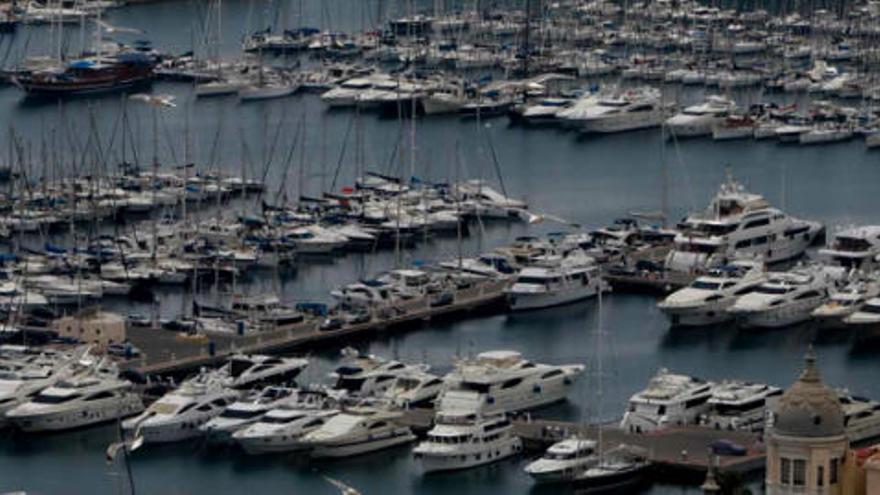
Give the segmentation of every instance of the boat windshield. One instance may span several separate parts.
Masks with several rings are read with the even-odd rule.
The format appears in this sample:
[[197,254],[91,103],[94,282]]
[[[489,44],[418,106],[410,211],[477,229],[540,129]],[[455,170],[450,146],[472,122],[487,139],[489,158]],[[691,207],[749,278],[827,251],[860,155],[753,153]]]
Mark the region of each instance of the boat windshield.
[[245,410],[228,408],[220,415],[222,418],[233,419],[251,419],[257,417],[264,412],[260,410]]
[[698,279],[691,284],[691,287],[695,289],[710,290],[715,290],[719,289],[721,285],[720,283],[701,280]]
[[302,415],[293,415],[295,416],[286,417],[270,416],[264,417],[261,421],[262,423],[271,424],[286,424],[291,423],[303,417]]
[[62,396],[42,394],[38,394],[33,400],[34,403],[41,404],[58,404],[67,402],[71,401],[80,397],[80,395],[76,394]]
[[756,293],[776,295],[784,294],[793,290],[794,289],[790,287],[776,286],[769,286],[763,285],[754,290]]

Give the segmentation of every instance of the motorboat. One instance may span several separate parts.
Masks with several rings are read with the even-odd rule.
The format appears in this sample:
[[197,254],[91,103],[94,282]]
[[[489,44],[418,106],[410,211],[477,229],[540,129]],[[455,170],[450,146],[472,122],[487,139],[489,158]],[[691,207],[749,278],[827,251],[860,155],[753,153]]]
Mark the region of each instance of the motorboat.
[[591,100],[585,105],[576,104],[566,111],[559,112],[558,116],[577,128],[580,132],[591,133],[609,133],[636,130],[661,126],[666,113],[659,91],[653,88],[640,88],[628,90],[605,96],[599,96]]
[[26,351],[11,358],[4,356],[0,360],[0,427],[6,422],[5,413],[27,401],[42,390],[55,385],[60,381],[85,370],[79,360],[84,357],[81,348],[70,352],[39,352],[34,355]]
[[293,400],[286,402],[282,405],[267,412],[255,422],[233,433],[232,438],[248,454],[259,454],[289,452],[306,450],[310,447],[302,440],[304,436],[324,425],[328,419],[339,413],[339,401],[324,391],[318,390],[301,390],[297,391]]
[[880,402],[852,394],[846,390],[838,390],[839,401],[844,415],[844,425],[848,439],[853,443],[860,443],[880,437]]
[[780,388],[770,385],[733,380],[719,383],[714,387],[711,397],[708,402],[709,410],[700,420],[701,424],[717,430],[731,430],[762,431],[767,413],[774,408],[776,403],[783,392]]
[[530,463],[525,467],[525,471],[536,483],[543,484],[572,482],[580,473],[598,464],[597,444],[594,440],[586,439],[575,436],[557,442],[551,445],[540,458]]
[[385,397],[389,399],[393,405],[406,409],[421,407],[433,407],[433,403],[444,387],[443,379],[421,368],[409,367],[398,374],[394,383],[385,393]]
[[247,389],[272,384],[284,384],[291,383],[308,365],[308,360],[301,358],[290,358],[277,356],[236,354],[230,357],[226,366],[228,370],[228,386],[237,389]]
[[481,352],[475,358],[458,361],[454,369],[444,379],[447,387],[440,395],[437,402],[437,410],[449,414],[473,413],[486,415],[501,412],[512,412],[536,408],[563,400],[572,389],[575,381],[584,371],[585,366],[580,364],[554,365],[535,363],[525,359],[518,352],[506,350]]
[[844,319],[860,310],[867,301],[880,295],[880,280],[877,280],[876,275],[857,274],[851,274],[849,279],[844,286],[832,294],[827,301],[812,311],[811,316],[819,322],[821,326],[833,328],[843,326]]
[[632,433],[646,433],[673,426],[681,426],[697,424],[701,416],[709,410],[708,402],[712,395],[714,383],[682,374],[675,374],[665,369],[661,369],[650,381],[647,388],[633,395],[630,399],[628,408],[620,424],[622,430]]
[[522,450],[522,441],[513,434],[513,426],[503,413],[484,417],[475,414],[453,415],[442,413],[437,415],[435,425],[429,430],[425,439],[414,448],[413,453],[425,473],[466,469],[495,462],[519,454]]
[[413,442],[417,439],[408,426],[400,426],[401,413],[366,407],[348,408],[330,418],[321,426],[302,437],[302,442],[310,447],[310,455],[314,458],[344,458],[373,452]]
[[871,268],[875,265],[876,259],[880,254],[880,226],[871,225],[843,229],[834,233],[828,245],[818,250],[818,256],[822,259],[831,263],[848,268],[854,268],[863,270]]
[[[343,391],[350,396],[360,398],[377,398],[387,396],[397,385],[398,379],[402,377],[415,376],[421,373],[426,373],[428,368],[426,365],[410,365],[394,360],[386,360],[374,355],[362,354],[351,348],[347,348],[342,351],[344,360],[330,375],[335,381],[333,390]],[[400,398],[406,401],[406,396]],[[418,397],[412,394],[411,398]]]
[[30,400],[15,407],[6,412],[6,417],[17,429],[27,432],[62,431],[116,420],[140,413],[144,408],[140,395],[135,392],[132,382],[119,378],[118,368],[111,362],[104,359],[96,362],[90,371],[63,379],[33,396]]
[[809,319],[813,311],[829,299],[846,275],[843,268],[812,265],[811,266],[797,267],[789,271],[768,274],[768,279],[752,291],[739,297],[726,311],[735,316],[742,327],[777,328],[802,322]]
[[820,223],[795,218],[770,205],[763,196],[745,191],[747,190],[729,175],[705,211],[688,215],[679,225],[680,232],[674,239],[674,249],[670,251],[665,260],[666,269],[680,272],[693,273],[712,267],[726,264],[735,259],[759,259],[768,265],[797,258],[822,234],[823,228]]
[[706,275],[700,276],[688,286],[669,295],[656,306],[667,316],[673,326],[702,326],[719,323],[732,318],[726,309],[734,303],[738,297],[753,290],[767,279],[762,263],[749,260],[739,260],[718,268],[709,270]]
[[513,311],[544,308],[579,301],[596,295],[601,291],[609,291],[610,287],[601,276],[599,266],[594,259],[588,256],[582,250],[578,249],[559,258],[553,258],[542,266],[525,267],[520,271],[512,285],[504,291],[509,305]]
[[206,434],[213,441],[227,441],[232,439],[232,435],[237,431],[260,420],[264,415],[273,409],[279,407],[295,398],[296,389],[288,387],[268,386],[262,390],[251,393],[231,404],[217,416],[212,418],[200,426],[199,430]]
[[713,130],[713,126],[721,122],[736,109],[736,104],[731,99],[716,95],[709,95],[703,103],[684,108],[681,112],[671,117],[665,121],[665,125],[671,135],[677,138],[711,135]]
[[198,374],[186,380],[176,389],[169,392],[152,404],[141,414],[122,423],[123,429],[133,437],[143,438],[143,443],[167,443],[181,441],[202,436],[201,426],[222,413],[230,405],[236,402],[241,394],[227,386],[227,378],[222,370],[203,370]]
[[851,328],[858,328],[862,330],[874,332],[880,325],[880,297],[875,297],[869,299],[856,311],[843,318],[844,325]]

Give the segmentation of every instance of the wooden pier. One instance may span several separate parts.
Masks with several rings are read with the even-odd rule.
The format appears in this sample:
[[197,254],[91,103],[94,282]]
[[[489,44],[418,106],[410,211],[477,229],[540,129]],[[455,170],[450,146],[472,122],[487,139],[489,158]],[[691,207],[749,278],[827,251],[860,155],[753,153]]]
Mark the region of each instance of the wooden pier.
[[457,290],[451,303],[443,305],[432,305],[427,298],[417,298],[394,305],[394,314],[386,317],[375,316],[368,322],[346,325],[334,330],[321,330],[321,318],[308,318],[302,323],[290,329],[277,331],[263,331],[245,336],[221,335],[207,335],[189,336],[165,330],[149,328],[129,328],[128,336],[133,344],[142,350],[142,356],[128,361],[122,366],[146,374],[174,374],[221,363],[227,360],[230,355],[237,353],[269,353],[310,348],[330,343],[339,344],[349,340],[388,332],[401,331],[416,328],[421,324],[431,320],[479,310],[490,310],[502,307],[507,281],[492,281],[479,282],[472,287]]

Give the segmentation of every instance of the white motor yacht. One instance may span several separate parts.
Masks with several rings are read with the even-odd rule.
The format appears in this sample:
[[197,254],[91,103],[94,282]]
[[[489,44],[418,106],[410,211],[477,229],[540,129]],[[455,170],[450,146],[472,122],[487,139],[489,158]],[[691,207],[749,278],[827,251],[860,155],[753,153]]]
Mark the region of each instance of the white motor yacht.
[[250,355],[238,354],[230,357],[227,365],[228,371],[228,386],[237,389],[247,389],[272,384],[284,384],[292,382],[308,365],[308,359],[261,355]]
[[855,396],[844,390],[838,390],[840,404],[844,414],[844,424],[849,442],[858,443],[880,437],[880,402],[863,397]]
[[338,86],[323,93],[320,98],[326,104],[331,107],[350,107],[357,104],[359,95],[364,91],[372,87],[373,83],[372,77],[358,77],[347,80]]
[[872,268],[876,262],[876,258],[880,253],[880,226],[869,225],[844,229],[834,233],[828,246],[819,250],[818,254],[820,258],[834,264],[848,268],[865,269]]
[[256,391],[238,400],[230,405],[217,416],[212,418],[198,428],[207,435],[212,441],[225,441],[230,440],[235,432],[260,420],[267,412],[295,399],[296,389],[287,387],[269,386],[260,391]]
[[258,454],[288,452],[306,450],[309,446],[301,440],[307,434],[322,426],[330,418],[339,413],[338,400],[322,391],[312,390],[299,390],[293,400],[269,411],[257,421],[233,433],[232,438],[247,454]]
[[311,448],[310,455],[315,458],[342,458],[369,453],[413,442],[416,438],[410,429],[397,423],[401,417],[400,413],[370,408],[360,407],[347,409],[332,417],[315,430],[302,437],[302,442]]
[[665,110],[659,91],[653,88],[641,88],[621,92],[616,94],[596,97],[587,104],[575,105],[565,111],[560,111],[557,115],[575,127],[582,132],[593,133],[609,133],[636,130],[660,126],[665,116]]
[[705,211],[688,215],[679,225],[680,232],[674,239],[674,249],[666,256],[665,265],[667,269],[688,273],[698,272],[707,268],[722,265],[733,259],[759,259],[769,265],[801,256],[823,231],[821,223],[798,219],[770,206],[763,196],[748,192],[729,175]]
[[634,433],[645,433],[673,426],[697,424],[700,417],[709,410],[708,402],[711,397],[714,385],[710,382],[686,375],[674,374],[662,368],[650,381],[647,388],[633,395],[630,399],[628,408],[620,424],[621,430]]
[[204,370],[197,375],[183,382],[179,388],[168,393],[152,404],[140,415],[123,422],[123,429],[137,437],[142,437],[145,443],[164,443],[175,442],[201,436],[200,426],[221,413],[239,398],[240,393],[226,386],[227,378],[223,372],[218,370],[208,371]]
[[426,439],[417,445],[413,451],[415,459],[420,462],[424,473],[465,469],[496,462],[522,452],[522,441],[512,433],[512,423],[502,413],[485,417],[473,414],[455,415],[441,413],[437,415],[436,422],[433,428],[429,430]]
[[753,290],[767,279],[762,263],[754,261],[736,261],[728,265],[710,270],[706,275],[699,277],[688,286],[673,293],[658,304],[658,308],[668,317],[673,326],[702,326],[724,322],[732,317],[726,310],[734,303],[738,297]]
[[736,104],[731,99],[716,95],[709,95],[703,103],[687,107],[677,114],[666,120],[665,124],[671,135],[677,138],[703,136],[712,134],[713,126],[723,121],[736,109]]
[[637,487],[644,483],[650,467],[650,463],[645,452],[638,448],[622,445],[617,448],[602,455],[600,460],[596,465],[581,472],[575,477],[574,486],[577,493],[638,493]]
[[116,420],[140,413],[144,407],[142,400],[134,390],[131,382],[119,378],[116,366],[105,360],[101,360],[88,372],[64,379],[38,393],[27,402],[21,404],[6,412],[6,418],[19,429],[26,432],[61,431]]
[[875,275],[869,276],[861,276],[857,275],[851,277],[843,287],[832,294],[827,301],[812,311],[811,316],[824,327],[835,328],[843,325],[844,319],[860,310],[868,300],[880,295],[880,282]]
[[577,437],[572,437],[557,442],[550,446],[541,457],[526,466],[525,471],[538,484],[560,483],[572,482],[578,474],[598,464],[597,446],[594,440],[584,439]]
[[846,276],[842,268],[812,265],[804,267],[798,267],[787,272],[779,272],[768,274],[768,279],[752,291],[738,298],[734,304],[726,310],[736,317],[743,327],[776,328],[794,324],[808,320],[814,310],[827,301],[836,289],[836,284]]
[[359,398],[378,398],[386,396],[396,387],[398,378],[409,376],[427,371],[427,365],[410,365],[394,360],[386,360],[373,355],[364,355],[351,348],[343,349],[344,362],[336,368],[330,376],[335,380],[334,389],[342,391],[351,396]]
[[79,349],[71,352],[57,353],[39,353],[35,355],[24,355],[0,359],[0,427],[6,422],[5,413],[29,400],[40,391],[56,384],[61,380],[65,379],[85,370],[80,362],[83,355],[83,350]]
[[856,311],[843,318],[843,323],[848,327],[857,328],[863,331],[872,333],[880,328],[880,297],[875,297],[869,299]]
[[523,358],[521,354],[515,351],[500,350],[480,353],[474,358],[457,362],[454,370],[445,377],[446,389],[439,395],[437,410],[449,414],[461,414],[468,413],[485,414],[520,411],[539,407],[563,400],[572,389],[575,381],[583,372],[585,367],[579,364],[563,365],[551,365],[534,363]]
[[601,276],[599,266],[594,259],[588,256],[582,250],[578,249],[541,266],[527,267],[522,269],[515,280],[514,284],[505,290],[508,304],[513,311],[544,308],[578,301],[597,295],[600,291],[604,292],[611,289]]
[[701,420],[701,424],[719,430],[736,430],[759,431],[763,430],[766,416],[768,411],[772,410],[782,393],[780,388],[769,385],[739,381],[725,381],[716,385],[708,402],[709,410]]
[[409,367],[398,374],[393,384],[384,394],[394,405],[406,409],[421,407],[433,407],[433,403],[444,387],[443,379],[420,368]]

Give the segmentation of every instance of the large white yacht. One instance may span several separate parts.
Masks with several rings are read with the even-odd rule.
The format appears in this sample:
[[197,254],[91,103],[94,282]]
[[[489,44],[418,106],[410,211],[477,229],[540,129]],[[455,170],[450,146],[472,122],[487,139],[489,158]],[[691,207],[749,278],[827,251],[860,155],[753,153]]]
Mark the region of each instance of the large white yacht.
[[709,410],[701,420],[701,424],[720,430],[739,430],[758,431],[763,430],[767,411],[771,410],[782,393],[780,388],[769,385],[739,381],[724,381],[715,386],[711,397],[708,402]]
[[561,111],[557,115],[566,122],[574,126],[582,132],[593,133],[610,133],[657,127],[662,124],[665,114],[664,108],[659,90],[652,88],[637,88],[603,96],[589,97],[586,103],[576,103],[571,108]]
[[585,367],[579,364],[561,365],[538,364],[524,359],[519,352],[500,350],[480,353],[475,358],[457,362],[454,370],[444,378],[447,387],[438,398],[438,411],[448,414],[463,414],[467,413],[486,414],[517,411],[535,408],[565,399],[575,381],[583,372]]
[[123,428],[133,436],[142,437],[145,443],[166,443],[184,440],[202,435],[199,427],[220,414],[240,396],[239,392],[228,387],[228,379],[221,370],[204,371],[185,381],[175,390],[168,393],[152,404],[140,415],[123,422]]
[[377,398],[385,396],[396,386],[398,378],[404,377],[427,371],[427,365],[410,365],[394,360],[387,360],[374,355],[360,354],[356,349],[347,348],[342,351],[344,360],[330,375],[335,381],[333,388],[356,398]]
[[212,441],[225,441],[230,440],[235,432],[260,420],[263,416],[274,408],[279,407],[295,398],[296,389],[288,387],[270,386],[260,391],[256,391],[231,404],[219,414],[200,426],[199,430],[208,435]]
[[853,328],[858,328],[862,331],[872,333],[880,328],[880,297],[875,297],[869,299],[856,311],[843,318],[844,325]]
[[362,93],[372,87],[375,81],[371,75],[367,77],[359,77],[350,79],[342,83],[338,86],[323,93],[320,98],[326,104],[331,107],[349,107],[357,104]]
[[30,400],[6,412],[6,417],[19,429],[28,432],[55,431],[71,429],[118,419],[140,413],[144,407],[142,400],[134,390],[131,382],[119,378],[116,366],[110,362],[102,360],[95,363],[90,371],[62,380],[38,393]]
[[315,390],[299,390],[294,400],[268,412],[256,422],[233,433],[232,438],[247,454],[259,454],[298,451],[307,449],[308,445],[301,440],[304,436],[322,426],[331,417],[339,413],[338,400],[323,391]]
[[845,278],[844,269],[837,267],[828,267],[820,265],[810,265],[795,268],[786,272],[769,273],[767,280],[752,291],[740,297],[726,310],[736,317],[739,324],[745,327],[776,328],[794,324],[808,320],[812,312],[830,298],[831,294],[836,290],[836,284]]
[[505,290],[508,304],[512,310],[524,310],[544,308],[573,302],[594,296],[600,291],[607,291],[611,287],[602,279],[598,264],[581,250],[577,249],[558,258],[552,257],[539,266],[526,267],[521,270],[512,286]]
[[247,389],[272,384],[283,384],[291,382],[308,366],[308,360],[301,358],[290,358],[274,356],[238,354],[230,357],[228,364],[228,385],[237,389]]
[[406,409],[418,407],[433,407],[433,403],[444,387],[443,379],[420,368],[409,367],[398,374],[393,384],[384,394],[394,405]]
[[666,120],[665,124],[671,135],[677,138],[703,136],[712,134],[713,126],[723,121],[736,109],[736,103],[729,99],[718,95],[709,95],[703,103],[687,107],[677,114]]
[[599,459],[596,441],[577,437],[573,437],[556,442],[547,449],[542,457],[532,462],[525,467],[525,471],[536,482],[541,484],[570,482],[581,472],[596,465]]
[[647,388],[633,395],[630,399],[628,409],[623,418],[620,426],[622,430],[635,433],[644,433],[672,426],[681,426],[698,423],[699,418],[709,410],[708,402],[712,395],[713,383],[685,375],[671,373],[665,369],[661,369],[650,381]]
[[43,352],[31,354],[25,350],[19,355],[10,357],[4,356],[0,361],[0,427],[6,422],[5,416],[6,412],[27,401],[40,391],[76,374],[85,370],[79,360],[84,357],[84,349],[78,349],[71,352],[47,353]]
[[431,472],[464,469],[492,463],[517,454],[522,450],[522,441],[512,433],[512,425],[503,413],[483,417],[476,414],[454,415],[441,413],[437,415],[435,426],[428,432],[425,440],[418,444],[414,450],[414,457],[420,462],[425,473]]
[[859,273],[851,274],[850,278],[843,287],[831,295],[827,301],[812,311],[811,315],[821,326],[831,328],[843,326],[844,319],[860,310],[865,304],[869,300],[880,295],[880,281],[875,274],[866,276]]
[[410,429],[397,423],[401,417],[400,413],[365,407],[347,409],[332,417],[315,430],[302,437],[302,442],[311,447],[311,456],[315,458],[338,458],[359,455],[413,442],[416,438]]
[[688,286],[673,293],[658,304],[658,308],[667,316],[673,326],[703,326],[722,322],[731,318],[726,309],[734,303],[738,297],[753,290],[767,279],[762,263],[756,261],[744,260],[732,262],[728,265],[709,270],[707,274],[698,278]]
[[866,398],[853,395],[845,390],[838,390],[840,404],[844,414],[844,424],[847,436],[851,442],[855,443],[880,437],[880,402]]
[[834,234],[828,246],[818,250],[819,257],[832,263],[849,268],[863,269],[871,269],[876,263],[876,258],[880,253],[880,226],[860,226],[839,231]]
[[773,207],[760,195],[746,192],[743,186],[728,176],[705,212],[689,214],[679,225],[681,232],[675,237],[674,248],[667,256],[665,263],[667,269],[689,273],[724,264],[735,259],[758,258],[769,265],[801,256],[823,231],[821,223],[797,219]]

